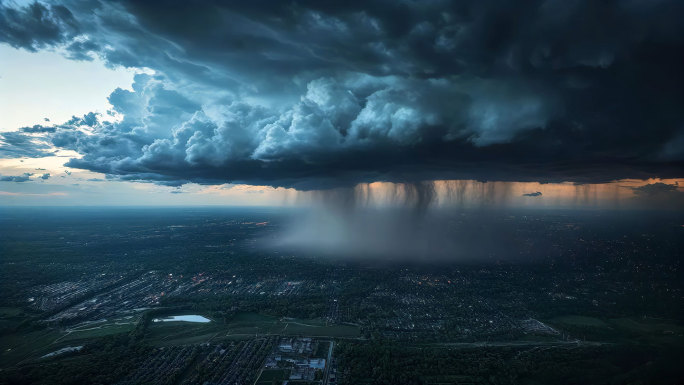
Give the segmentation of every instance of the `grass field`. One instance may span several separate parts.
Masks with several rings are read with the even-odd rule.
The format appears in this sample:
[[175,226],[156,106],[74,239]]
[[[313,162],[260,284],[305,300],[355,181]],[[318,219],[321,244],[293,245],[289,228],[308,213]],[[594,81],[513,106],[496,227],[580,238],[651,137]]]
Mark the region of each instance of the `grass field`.
[[27,330],[0,336],[0,368],[13,365],[19,362],[37,359],[48,353],[58,350],[63,347],[68,346],[82,345],[95,338],[122,333],[128,333],[134,329],[139,319],[138,317],[116,319],[100,322],[92,322],[80,324],[65,330],[50,328],[38,330]]
[[669,345],[682,346],[684,343],[684,326],[673,321],[662,320],[643,318],[629,317],[631,318],[618,318],[610,320],[610,324],[629,340],[641,343]]
[[0,367],[7,367],[21,361],[38,357],[56,350],[65,345],[54,342],[63,335],[61,332],[51,329],[44,329],[36,331],[29,331],[21,333],[0,336],[0,347],[2,347],[0,353]]
[[358,327],[345,325],[332,325],[326,326],[324,321],[317,319],[309,320],[305,319],[283,318],[254,313],[238,313],[227,323],[212,322],[208,323],[174,322],[158,322],[149,324],[146,336],[148,343],[158,346],[204,342],[215,339],[240,339],[263,335],[297,335],[317,337],[358,337],[360,333]]
[[298,335],[318,337],[358,337],[360,334],[359,328],[354,326],[344,325],[316,326],[307,325],[299,323],[287,323],[280,334],[289,335]]
[[209,323],[170,322],[169,322],[149,323],[145,337],[147,343],[157,346],[164,346],[179,345],[208,342],[220,332],[223,330],[222,325],[213,322]]
[[575,337],[599,341],[618,342],[630,342],[654,344],[684,344],[684,326],[675,321],[637,317],[631,317],[607,319],[600,319],[592,317],[577,315],[568,315],[549,319],[548,323],[559,329],[568,332]]
[[555,325],[565,325],[597,328],[614,329],[620,331],[635,333],[654,333],[661,334],[666,333],[679,334],[684,333],[684,325],[677,324],[676,321],[648,318],[633,317],[623,318],[616,318],[603,320],[592,317],[577,315],[569,315],[552,318],[547,321]]
[[14,317],[18,316],[24,313],[24,312],[21,308],[9,307],[0,307],[0,319]]
[[136,326],[138,318],[126,320],[124,319],[119,319],[101,323],[87,324],[78,326],[67,330],[64,336],[59,339],[59,341],[67,341],[80,340],[101,337],[115,334],[131,332]]
[[684,332],[684,326],[676,324],[670,321],[644,318],[618,318],[610,320],[611,324],[623,330],[632,332],[645,333],[666,334],[664,333],[681,334]]
[[568,315],[566,316],[556,317],[548,321],[553,324],[562,324],[578,326],[584,326],[600,328],[609,328],[610,326],[605,322],[598,318],[576,315]]
[[0,307],[0,331],[11,330],[15,328],[21,324],[27,317],[26,313],[21,308],[9,307]]
[[314,358],[326,358],[327,360],[330,343],[331,342],[326,341],[319,341],[317,348],[313,355]]
[[256,385],[271,385],[275,382],[277,384],[282,384],[283,381],[289,378],[289,369],[265,369],[261,374],[259,378],[256,383]]
[[358,337],[360,332],[358,327],[346,325],[326,325],[324,321],[320,319],[308,319],[282,318],[252,313],[238,313],[227,325],[227,335],[234,334],[271,334],[294,335],[312,336],[321,337]]

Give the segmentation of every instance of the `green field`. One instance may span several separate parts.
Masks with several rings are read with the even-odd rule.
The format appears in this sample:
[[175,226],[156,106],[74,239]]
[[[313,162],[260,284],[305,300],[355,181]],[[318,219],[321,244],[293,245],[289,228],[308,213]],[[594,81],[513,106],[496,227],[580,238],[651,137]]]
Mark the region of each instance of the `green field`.
[[322,319],[310,319],[282,318],[252,313],[237,313],[227,325],[227,335],[236,334],[271,334],[294,335],[325,337],[358,337],[360,334],[359,328],[355,326],[343,325],[327,325]]
[[644,318],[618,318],[610,320],[611,324],[623,330],[631,332],[653,334],[682,334],[684,331],[684,326],[676,324],[672,321]]
[[0,319],[15,317],[20,315],[24,313],[24,312],[21,308],[9,307],[0,307]]
[[0,336],[0,346],[2,347],[0,353],[0,367],[4,367],[12,365],[24,360],[41,357],[43,355],[59,349],[67,345],[55,341],[63,335],[61,332],[51,329],[45,329],[36,331],[29,331]]
[[664,346],[672,345],[681,346],[684,344],[684,326],[673,321],[644,318],[629,317],[631,318],[618,318],[610,320],[610,324],[619,331],[621,335],[625,338],[635,342],[650,344],[660,344]]
[[360,333],[359,328],[355,326],[343,325],[317,326],[306,325],[301,323],[287,323],[280,334],[291,335],[298,335],[320,337],[359,337]]
[[326,341],[319,341],[318,345],[315,352],[314,351],[313,357],[318,358],[326,358],[327,360],[330,344],[330,342]]
[[619,333],[636,334],[648,334],[681,335],[684,331],[684,326],[678,324],[674,321],[649,318],[639,318],[635,317],[623,318],[616,318],[603,320],[592,317],[576,315],[569,315],[552,318],[547,321],[551,324],[559,326],[562,330],[563,326],[570,327],[581,327],[599,330],[612,330]]
[[18,363],[18,362],[39,359],[44,355],[66,346],[73,346],[86,344],[90,339],[121,333],[128,333],[136,327],[139,317],[133,317],[126,319],[117,319],[101,322],[84,323],[65,330],[61,329],[49,328],[34,330],[29,329],[15,333],[0,336],[0,345],[2,349],[0,353],[0,368]]
[[160,323],[150,325],[145,336],[146,343],[156,346],[165,346],[182,345],[209,342],[221,331],[221,328],[210,324],[195,324],[189,325],[185,323],[177,323]]
[[27,318],[27,315],[22,308],[8,307],[0,307],[0,331],[10,331],[17,327]]
[[317,337],[358,337],[360,333],[358,327],[345,325],[332,325],[326,326],[324,321],[317,319],[310,320],[306,319],[282,318],[254,313],[238,313],[227,323],[212,322],[208,323],[174,322],[154,322],[149,324],[146,335],[148,342],[157,346],[164,346],[174,344],[184,344],[205,342],[216,339],[236,339],[249,338],[261,335],[297,335]]
[[[248,339],[258,335],[274,334],[331,337],[359,337],[358,327],[343,325],[332,325],[326,326],[324,321],[317,319],[302,319],[282,318],[254,313],[238,313],[227,323],[217,322],[203,323],[181,322],[150,322],[145,333],[145,343],[154,346],[167,346],[203,343],[219,339]],[[96,338],[123,333],[130,333],[135,329],[140,318],[136,317],[114,319],[102,322],[92,322],[84,323],[65,329],[46,328],[41,330],[29,330],[0,336],[0,368],[13,365],[19,362],[38,359],[42,356],[66,346],[83,345]],[[10,317],[20,314],[17,310],[6,308],[2,311]]]
[[115,334],[131,332],[136,327],[139,317],[128,319],[117,319],[101,323],[94,323],[82,324],[67,330],[64,336],[59,339],[59,341],[66,341],[81,340],[106,336]]
[[583,326],[601,328],[609,328],[610,326],[605,322],[600,319],[592,317],[576,315],[569,315],[565,316],[557,317],[549,320],[549,323],[554,324],[579,326]]
[[265,369],[261,374],[259,378],[256,383],[256,385],[271,385],[275,383],[280,384],[285,380],[289,378],[289,369]]
[[604,319],[578,315],[567,315],[546,320],[549,324],[575,337],[598,341],[658,344],[684,344],[684,326],[674,321],[659,319],[635,317]]

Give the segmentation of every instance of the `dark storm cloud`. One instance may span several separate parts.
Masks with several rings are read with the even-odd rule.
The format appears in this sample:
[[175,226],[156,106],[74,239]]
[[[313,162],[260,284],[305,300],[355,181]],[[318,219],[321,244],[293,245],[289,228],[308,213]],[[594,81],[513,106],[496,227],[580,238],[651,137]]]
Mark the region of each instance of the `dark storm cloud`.
[[649,184],[633,188],[634,193],[638,195],[646,196],[650,196],[662,194],[667,194],[678,191],[678,185],[672,185],[660,182],[656,182],[658,183]]
[[658,182],[655,183],[633,188],[636,202],[641,204],[669,209],[681,209],[684,205],[684,192],[680,190],[678,184],[669,184]]
[[16,48],[23,48],[31,51],[35,51],[41,48],[67,42],[79,33],[78,23],[74,18],[69,9],[61,5],[48,5],[35,2],[22,8],[13,8],[10,3],[2,1],[0,5],[0,40],[5,42]]
[[7,158],[11,158],[30,157],[34,158],[52,155],[54,152],[49,145],[29,135],[19,132],[0,132],[0,157]]
[[14,176],[0,175],[0,181],[7,182],[24,182],[32,180],[29,178],[34,174],[30,173],[23,173],[25,174]]
[[[27,133],[42,133],[57,147],[75,150],[84,156],[70,161],[67,166],[101,172],[125,180],[150,180],[165,184],[237,182],[316,189],[380,180],[411,182],[436,179],[597,182],[623,178],[682,177],[684,119],[684,2],[666,0],[609,2],[552,0],[512,2],[389,1],[201,2],[64,2],[58,5],[35,4],[19,9],[2,7],[2,18],[14,20],[12,34],[2,33],[2,39],[15,46],[33,49],[46,45],[59,45],[68,57],[82,61],[99,54],[109,65],[151,68],[155,75],[137,75],[132,91],[117,89],[108,99],[123,120],[110,122],[95,115],[52,127],[22,129]],[[34,35],[17,20],[49,20],[50,35],[37,28]]]
[[53,132],[57,129],[56,128],[55,126],[33,125],[33,126],[20,128],[19,130],[28,133],[38,133]]

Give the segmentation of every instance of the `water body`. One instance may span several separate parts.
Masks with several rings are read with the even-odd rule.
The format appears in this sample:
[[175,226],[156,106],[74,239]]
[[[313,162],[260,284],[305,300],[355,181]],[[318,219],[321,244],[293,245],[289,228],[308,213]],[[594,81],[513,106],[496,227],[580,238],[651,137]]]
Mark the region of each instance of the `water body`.
[[157,318],[152,321],[155,322],[163,322],[182,321],[186,322],[205,323],[211,322],[211,320],[202,316],[198,315],[181,315],[177,316],[173,316],[162,318]]

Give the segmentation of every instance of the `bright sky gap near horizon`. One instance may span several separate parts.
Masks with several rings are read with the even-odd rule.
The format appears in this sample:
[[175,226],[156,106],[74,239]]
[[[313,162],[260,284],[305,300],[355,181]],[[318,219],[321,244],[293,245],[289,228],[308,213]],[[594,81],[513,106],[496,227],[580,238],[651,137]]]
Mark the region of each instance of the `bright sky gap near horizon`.
[[[632,36],[616,37],[618,21],[634,21],[637,14],[660,12],[675,5],[636,2],[599,10],[614,15],[615,24],[586,26],[607,39],[600,50],[585,36],[565,37],[549,22],[565,25],[597,9],[584,3],[566,7],[552,1],[539,8],[514,11],[535,13],[539,23],[511,26],[514,32],[493,46],[481,32],[491,5],[475,6],[464,20],[457,10],[439,11],[430,4],[418,6],[404,27],[372,12],[312,5],[298,9],[214,9],[209,5],[193,8],[226,36],[221,42],[200,28],[181,37],[175,27],[186,8],[172,6],[161,20],[152,16],[150,5],[123,2],[87,4],[68,2],[3,2],[0,32],[0,205],[304,205],[319,200],[315,190],[352,190],[354,195],[372,196],[372,204],[391,204],[390,193],[407,184],[434,181],[435,205],[450,204],[452,184],[458,186],[460,204],[535,207],[588,207],[619,208],[682,205],[683,184],[684,126],[681,109],[682,69],[676,67],[679,25],[665,17],[658,26],[643,23]],[[657,67],[664,73],[651,79],[661,89],[641,88],[639,74]],[[619,75],[636,61],[641,63],[634,81]],[[616,83],[634,89],[633,96],[617,96]],[[593,100],[596,110],[584,105],[585,93],[608,101]],[[351,54],[346,43],[359,40],[358,52]],[[286,15],[279,21],[270,18],[270,11]],[[643,42],[653,43],[653,52],[644,52]],[[416,48],[421,42],[429,45],[429,52]],[[548,34],[544,37],[530,37],[539,30]],[[619,114],[609,100],[618,102]],[[481,45],[489,50],[476,55]],[[629,112],[638,105],[642,112]]]

